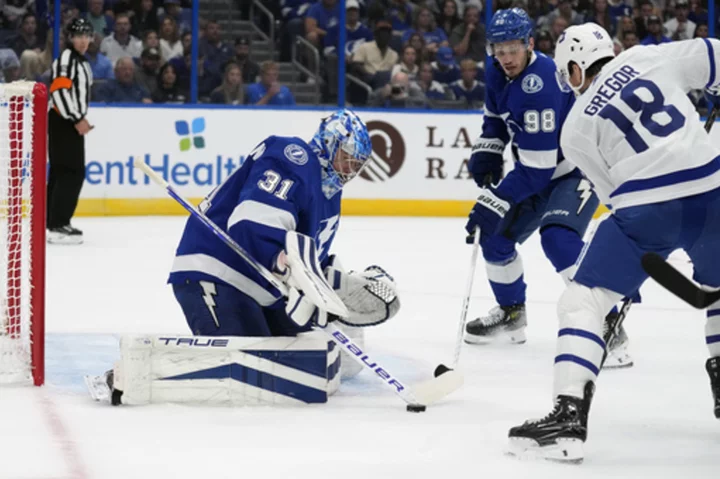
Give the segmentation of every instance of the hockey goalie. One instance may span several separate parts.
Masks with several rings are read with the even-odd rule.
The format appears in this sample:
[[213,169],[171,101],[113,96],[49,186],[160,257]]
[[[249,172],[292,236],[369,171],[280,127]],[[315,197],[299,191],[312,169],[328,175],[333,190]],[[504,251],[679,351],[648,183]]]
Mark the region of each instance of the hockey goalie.
[[[103,376],[85,378],[94,399],[109,400],[114,404],[143,404],[161,402],[238,405],[323,403],[339,387],[340,379],[358,374],[361,366],[343,359],[339,348],[322,332],[313,330],[334,321],[341,323],[342,337],[335,336],[350,354],[363,350],[363,328],[377,325],[393,317],[401,307],[393,277],[379,266],[371,266],[360,272],[346,272],[329,252],[338,227],[343,186],[362,171],[371,153],[370,136],[363,121],[350,110],[341,110],[324,119],[310,143],[295,137],[271,136],[260,143],[230,177],[205,198],[198,209],[220,227],[258,263],[286,286],[282,292],[195,216],[188,218],[168,279],[193,336],[123,336],[119,362]],[[313,299],[312,290],[321,282],[331,287],[343,304],[344,315],[331,314]]]

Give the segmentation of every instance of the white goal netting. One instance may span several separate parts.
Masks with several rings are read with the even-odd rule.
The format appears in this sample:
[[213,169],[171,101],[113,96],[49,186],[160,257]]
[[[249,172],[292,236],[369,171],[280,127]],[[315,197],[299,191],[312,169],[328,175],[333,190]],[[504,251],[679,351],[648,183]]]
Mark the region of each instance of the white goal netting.
[[45,121],[47,98],[44,86],[29,81],[0,85],[0,384],[29,382],[42,383],[43,369],[42,359],[43,335],[42,318],[44,267],[44,234],[38,234],[38,227],[44,232],[45,171],[41,171],[45,166]]

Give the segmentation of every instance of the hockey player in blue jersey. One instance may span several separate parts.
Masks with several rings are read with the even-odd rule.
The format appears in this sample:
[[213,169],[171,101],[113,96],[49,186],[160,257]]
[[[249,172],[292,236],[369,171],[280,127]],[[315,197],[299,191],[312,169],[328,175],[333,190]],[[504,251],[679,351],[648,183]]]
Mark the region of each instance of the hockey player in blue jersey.
[[[585,249],[572,280],[558,302],[559,328],[553,390],[554,409],[542,419],[531,420],[509,430],[511,454],[575,462],[583,461],[583,445],[587,437],[588,416],[604,351],[603,314],[621,298],[635,292],[648,277],[640,262],[645,253],[655,253],[664,258],[677,249],[683,249],[693,263],[693,280],[711,289],[720,288],[720,148],[706,133],[687,92],[707,87],[712,105],[720,106],[720,40],[698,39],[630,49],[615,57],[612,39],[601,26],[591,23],[568,28],[558,39],[555,56],[560,79],[579,95],[567,118],[560,140],[563,150],[585,173],[603,202],[612,206],[612,214],[600,224]],[[706,365],[714,401],[714,416],[720,419],[720,301],[706,308],[705,339],[709,354]],[[683,387],[668,377],[668,383]]]
[[[313,238],[319,260],[332,285],[352,315],[341,320],[355,326],[376,324],[391,317],[400,308],[392,279],[378,267],[372,267],[361,273],[345,273],[329,252],[339,224],[342,187],[360,172],[371,154],[371,144],[366,126],[356,114],[348,110],[342,110],[323,120],[318,131],[310,142],[294,137],[269,137],[256,146],[239,169],[204,199],[199,208],[215,223],[226,229],[227,233],[257,261],[289,285],[293,286],[293,276],[300,273],[287,267],[286,252],[290,240],[301,250],[308,246],[303,238]],[[280,293],[192,215],[188,220],[176,254],[169,280],[193,334],[209,336],[292,336],[326,320],[325,312],[308,304],[303,295],[290,295],[291,300],[280,298]],[[379,288],[386,294],[377,294],[379,281],[388,287]]]
[[[486,263],[487,275],[498,305],[485,316],[467,323],[465,340],[469,343],[483,343],[506,338],[513,343],[525,343],[526,311],[526,285],[523,278],[523,264],[515,246],[524,241],[539,228],[544,252],[562,278],[567,280],[583,246],[582,237],[599,203],[589,184],[571,162],[565,159],[559,147],[560,130],[573,101],[572,92],[560,90],[555,77],[555,64],[552,59],[533,50],[534,41],[531,35],[531,21],[523,10],[514,8],[507,10],[499,10],[493,17],[487,32],[488,52],[495,61],[487,70],[485,115],[481,134],[473,149],[468,167],[481,190],[466,227],[471,235],[477,227],[481,232],[480,242]],[[608,366],[625,367],[633,365],[626,351],[627,336],[622,332],[611,346],[612,354]],[[515,160],[513,169],[503,179],[503,152],[509,143]]]

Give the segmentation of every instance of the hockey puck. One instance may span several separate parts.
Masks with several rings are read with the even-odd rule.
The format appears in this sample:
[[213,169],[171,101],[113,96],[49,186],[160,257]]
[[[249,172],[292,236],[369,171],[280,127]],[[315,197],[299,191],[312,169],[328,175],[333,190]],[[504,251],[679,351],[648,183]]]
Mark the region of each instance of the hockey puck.
[[434,372],[434,377],[438,377],[443,374],[444,374],[449,371],[451,371],[452,370],[443,364],[439,364],[436,368]]
[[426,407],[425,405],[415,404],[408,404],[406,410],[409,412],[424,412],[426,411]]

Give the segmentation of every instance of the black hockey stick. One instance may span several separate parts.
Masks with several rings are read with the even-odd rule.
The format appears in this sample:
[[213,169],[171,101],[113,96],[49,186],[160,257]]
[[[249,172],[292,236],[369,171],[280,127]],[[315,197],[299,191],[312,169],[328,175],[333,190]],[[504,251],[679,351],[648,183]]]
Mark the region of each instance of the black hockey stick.
[[662,286],[690,305],[698,309],[704,309],[720,299],[720,291],[713,292],[704,290],[672,266],[664,259],[660,255],[651,252],[645,254],[642,258],[642,266],[646,273]]
[[630,308],[632,304],[632,299],[629,298],[625,299],[617,315],[609,321],[607,322],[608,328],[603,337],[606,347],[600,365],[601,370],[607,358],[610,344],[617,336]]
[[713,107],[713,109],[709,112],[708,117],[704,125],[705,130],[709,133],[718,115],[719,111],[718,107]]
[[[642,266],[646,273],[662,286],[690,305],[702,310],[720,299],[720,291],[713,292],[704,290],[685,276],[671,265],[658,254],[650,252],[643,255],[641,262]],[[718,107],[714,107],[709,114],[704,126],[706,132],[710,132],[718,115],[719,110]]]

